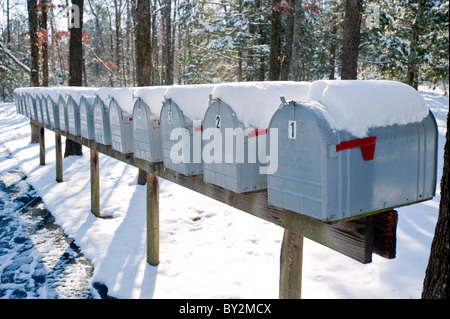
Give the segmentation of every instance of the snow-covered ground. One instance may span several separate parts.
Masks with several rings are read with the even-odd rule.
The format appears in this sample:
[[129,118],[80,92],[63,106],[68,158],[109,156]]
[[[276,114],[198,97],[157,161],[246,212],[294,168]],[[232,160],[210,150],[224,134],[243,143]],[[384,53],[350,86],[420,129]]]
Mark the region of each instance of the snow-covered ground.
[[[279,258],[283,230],[279,227],[164,180],[160,179],[160,264],[156,267],[146,264],[146,187],[137,184],[137,169],[100,154],[101,213],[105,218],[95,218],[90,212],[90,192],[89,149],[83,148],[83,157],[71,157],[64,159],[64,183],[55,183],[55,162],[54,133],[46,130],[46,166],[39,166],[39,145],[30,144],[29,119],[16,113],[14,103],[0,104],[0,152],[9,152],[10,156],[0,162],[0,173],[19,168],[25,175],[65,233],[72,238],[94,267],[91,282],[105,282],[110,296],[123,298],[278,298]],[[305,239],[303,267],[302,298],[420,298],[424,276],[439,209],[439,185],[442,173],[446,127],[449,99],[441,94],[423,90],[422,94],[436,118],[439,128],[438,184],[436,197],[431,201],[398,209],[399,215],[397,234],[397,257],[390,261],[374,255],[372,264],[363,265],[310,240]]]

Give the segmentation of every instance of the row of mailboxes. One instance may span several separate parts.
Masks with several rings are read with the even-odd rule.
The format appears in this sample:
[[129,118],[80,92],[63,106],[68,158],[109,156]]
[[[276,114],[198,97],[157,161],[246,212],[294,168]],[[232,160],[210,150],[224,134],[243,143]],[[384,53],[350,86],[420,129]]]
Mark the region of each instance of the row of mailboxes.
[[[423,98],[416,92],[411,92],[405,86],[379,80],[376,84],[362,81],[352,81],[333,86],[333,82],[302,83],[290,82],[267,82],[118,89],[106,88],[77,93],[60,91],[56,94],[37,94],[35,89],[17,91],[17,108],[19,112],[49,125],[112,147],[121,153],[134,153],[134,157],[153,162],[164,162],[164,166],[185,175],[203,174],[204,181],[238,193],[268,189],[268,204],[327,221],[333,221],[374,212],[426,200],[434,196],[436,183],[437,126],[432,113],[422,107],[421,115],[404,122],[383,122],[370,126],[365,137],[352,130],[361,114],[345,107],[353,94],[338,85],[354,86],[364,82],[367,88],[381,91],[371,94],[361,94],[366,103],[385,112],[381,105],[388,105],[394,117],[418,111],[409,105],[423,102]],[[348,128],[336,126],[337,116],[331,112],[335,100],[339,112],[349,114]],[[394,95],[387,92],[399,92],[399,97],[406,93],[414,98],[396,100],[397,105],[391,101]],[[322,90],[321,97],[315,96],[318,87]],[[401,113],[395,108],[405,108]]]

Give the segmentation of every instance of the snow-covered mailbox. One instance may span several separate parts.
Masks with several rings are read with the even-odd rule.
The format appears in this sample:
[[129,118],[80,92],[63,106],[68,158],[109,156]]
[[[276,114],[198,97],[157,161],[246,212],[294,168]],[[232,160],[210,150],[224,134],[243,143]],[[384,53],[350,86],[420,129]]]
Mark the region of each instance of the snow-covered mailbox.
[[143,159],[152,162],[162,162],[160,119],[160,113],[164,97],[164,93],[168,88],[164,86],[156,86],[152,87],[142,87],[136,88],[134,93],[135,101],[132,115],[133,121],[133,133],[134,155],[137,158]]
[[81,136],[89,140],[95,140],[94,115],[94,107],[95,95],[83,95],[80,100],[79,108],[80,112],[80,132]]
[[132,116],[134,100],[133,89],[131,88],[112,88],[108,94],[111,99],[109,106],[109,115],[111,138],[111,148],[124,154],[133,153],[133,120]]
[[25,115],[24,100],[24,93],[23,89],[19,88],[18,88],[14,90],[14,94],[16,102],[16,110],[18,114],[20,114]]
[[111,145],[111,134],[109,116],[109,103],[111,99],[108,93],[112,88],[100,88],[96,93],[93,106],[94,120],[94,132],[95,130],[94,139],[95,141],[101,144],[107,145]]
[[26,115],[31,119],[35,119],[36,114],[35,107],[35,103],[30,92],[26,92],[25,94],[26,108]]
[[277,143],[271,143],[270,148],[267,147],[267,129],[272,116],[281,104],[280,96],[290,99],[301,99],[307,96],[310,84],[303,82],[250,82],[248,83],[234,83],[217,85],[212,92],[208,108],[204,116],[203,133],[203,163],[204,181],[217,185],[237,193],[251,192],[267,188],[267,174],[276,169],[277,161]]
[[208,105],[209,96],[216,85],[205,84],[203,85],[191,85],[175,86],[168,88],[164,95],[166,96],[161,111],[161,140],[164,165],[168,168],[186,175],[195,175],[203,173],[202,156],[202,121]]
[[31,95],[34,100],[35,108],[35,117],[34,119],[40,123],[44,123],[43,119],[42,102],[41,97],[39,93],[38,89],[32,89],[31,91]]
[[31,101],[29,97],[29,94],[26,90],[23,94],[24,108],[24,115],[30,118],[31,118],[31,109],[32,111],[31,104],[30,106]]
[[273,205],[329,222],[380,212],[432,198],[435,194],[437,149],[437,126],[433,115],[428,109],[422,96],[414,89],[404,84],[390,81],[323,81],[313,82],[308,101],[288,102],[276,112],[270,122],[269,129],[278,128],[278,170],[273,174],[268,175],[268,204]]
[[68,96],[67,92],[61,92],[61,93],[58,98],[57,104],[59,116],[59,120],[60,130],[68,132],[68,123],[67,104]]
[[67,97],[67,113],[68,121],[67,119],[68,127],[68,131],[69,133],[77,136],[81,136],[81,131],[80,108],[80,103],[82,95],[91,95],[95,93],[97,89],[82,87],[70,87],[70,90],[67,91],[68,96]]
[[37,109],[35,95],[32,91],[33,90],[29,90],[26,95],[27,106],[28,110],[28,116],[32,119],[37,121],[38,117],[37,116]]
[[39,92],[41,106],[42,116],[42,123],[48,125],[50,125],[49,117],[48,113],[47,104],[47,98],[46,94],[42,91]]
[[18,95],[19,109],[19,113],[23,115],[27,114],[26,113],[25,96],[24,92],[20,92]]
[[49,125],[53,128],[59,129],[60,127],[59,108],[58,102],[61,94],[63,94],[62,88],[54,87],[50,88],[46,88],[43,92],[43,97],[44,105],[46,102],[46,106],[49,120]]

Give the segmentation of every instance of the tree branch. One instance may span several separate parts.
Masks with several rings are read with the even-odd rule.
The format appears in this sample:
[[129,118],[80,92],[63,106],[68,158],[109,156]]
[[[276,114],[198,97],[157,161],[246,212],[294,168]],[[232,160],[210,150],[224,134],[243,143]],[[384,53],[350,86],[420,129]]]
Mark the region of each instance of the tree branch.
[[21,68],[25,71],[29,73],[31,73],[31,69],[20,61],[17,57],[6,48],[4,47],[3,43],[0,42],[0,51],[3,52],[14,62]]
[[110,74],[110,76],[113,76],[114,73],[112,69],[107,66],[104,62],[95,52],[91,47],[84,43],[82,44],[91,51],[95,56],[104,68],[107,69]]

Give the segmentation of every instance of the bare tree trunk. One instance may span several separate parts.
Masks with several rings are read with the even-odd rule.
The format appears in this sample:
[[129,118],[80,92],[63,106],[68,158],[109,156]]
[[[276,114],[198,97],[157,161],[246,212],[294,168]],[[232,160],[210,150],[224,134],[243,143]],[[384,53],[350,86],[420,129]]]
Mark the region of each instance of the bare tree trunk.
[[342,50],[342,70],[341,79],[357,79],[357,68],[360,34],[362,7],[363,0],[347,0],[346,5],[344,23],[343,52]]
[[152,85],[157,85],[161,84],[161,82],[158,70],[159,62],[159,50],[157,34],[158,34],[158,29],[157,22],[158,20],[156,14],[157,14],[156,10],[157,6],[157,0],[153,0],[152,5],[152,10],[154,13],[151,19],[152,41],[152,59],[154,66],[152,70]]
[[[82,39],[83,17],[83,10],[84,0],[72,0],[72,5],[78,7],[79,11],[79,16],[80,21],[78,21],[79,25],[78,26],[76,21],[70,29],[69,52],[69,86],[82,86],[83,82],[83,66],[84,62],[83,53]],[[81,156],[82,154],[82,145],[75,142],[69,139],[66,139],[65,153],[63,157],[72,156],[70,155]],[[75,18],[79,17],[74,16]]]
[[164,44],[163,61],[165,61],[165,85],[173,85],[173,56],[172,41],[171,36],[172,38],[171,23],[171,0],[164,0],[164,6],[162,10],[164,25],[164,33],[165,37]]
[[271,0],[271,22],[270,45],[269,68],[269,81],[275,81],[279,80],[280,76],[280,66],[281,44],[281,9],[280,0]]
[[114,0],[115,18],[115,54],[114,59],[116,66],[117,73],[119,84],[121,80],[121,67],[122,63],[121,54],[122,46],[121,39],[122,41],[121,34],[121,16],[122,4],[122,0]]
[[[39,51],[37,33],[38,22],[37,17],[37,0],[27,0],[28,18],[29,23],[31,60],[30,77],[31,86],[35,87],[39,86]],[[38,125],[36,125],[30,122],[31,130],[31,143],[39,143],[40,130]]]
[[9,0],[7,0],[6,5],[7,25],[7,38],[6,40],[8,48],[9,50],[9,45],[11,41],[10,24],[10,9]]
[[44,37],[42,47],[43,77],[43,81],[42,86],[48,87],[49,83],[49,67],[48,60],[49,62],[48,55],[48,40],[47,13],[49,8],[47,5],[47,0],[41,0],[41,9],[42,13],[41,18],[41,29],[43,33]]
[[293,34],[292,53],[292,57],[290,65],[291,70],[290,73],[290,78],[295,81],[299,81],[301,78],[301,67],[302,63],[301,60],[303,59],[302,52],[302,27],[303,15],[302,0],[294,0],[293,5]]
[[[137,81],[137,86],[150,86],[152,83],[152,47],[151,24],[151,4],[149,0],[137,0],[135,15],[136,19],[136,64],[139,66],[136,71]],[[139,168],[138,180],[138,184],[143,185],[147,182],[147,173]]]
[[335,77],[336,59],[337,43],[336,39],[337,33],[337,26],[335,21],[333,21],[332,32],[332,36],[330,50],[330,68],[329,79],[334,81]]
[[419,0],[416,18],[412,26],[412,30],[410,46],[410,52],[408,61],[407,78],[407,84],[417,89],[418,85],[417,63],[417,55],[419,38],[421,26],[425,11],[426,4],[427,0]]
[[290,66],[292,57],[292,53],[294,30],[294,17],[293,4],[294,6],[293,0],[286,0],[289,6],[287,9],[285,8],[282,10],[289,10],[288,12],[286,24],[287,24],[286,31],[285,50],[282,62],[281,69],[280,80],[285,81],[289,80]]
[[449,285],[450,287],[449,276],[449,205],[450,195],[449,191],[450,169],[449,165],[450,161],[449,145],[450,123],[449,125],[450,118],[448,113],[447,122],[447,126],[446,141],[444,155],[444,164],[443,173],[441,181],[441,199],[438,219],[433,240],[428,264],[424,281],[424,285],[422,295],[422,299],[449,299]]
[[137,0],[136,13],[136,62],[138,66],[136,71],[137,81],[137,86],[151,86],[152,66],[152,48],[151,25],[151,13],[150,2],[147,0]]

